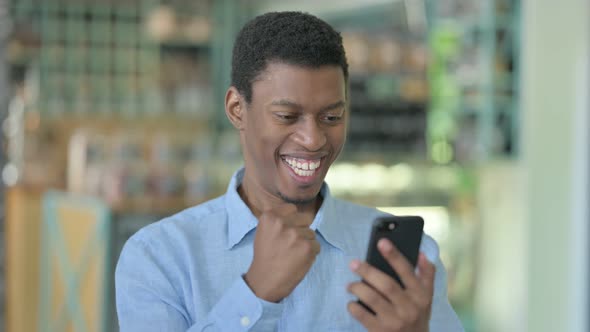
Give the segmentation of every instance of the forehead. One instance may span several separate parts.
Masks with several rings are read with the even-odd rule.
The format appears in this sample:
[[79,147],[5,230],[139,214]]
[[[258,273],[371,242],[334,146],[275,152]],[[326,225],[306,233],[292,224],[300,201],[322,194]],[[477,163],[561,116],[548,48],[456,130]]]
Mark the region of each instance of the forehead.
[[267,65],[265,69],[252,84],[252,102],[256,101],[267,102],[268,99],[285,98],[294,100],[302,104],[331,103],[345,100],[345,96],[346,84],[343,72],[340,66],[334,65],[326,65],[315,68],[297,65],[274,62]]

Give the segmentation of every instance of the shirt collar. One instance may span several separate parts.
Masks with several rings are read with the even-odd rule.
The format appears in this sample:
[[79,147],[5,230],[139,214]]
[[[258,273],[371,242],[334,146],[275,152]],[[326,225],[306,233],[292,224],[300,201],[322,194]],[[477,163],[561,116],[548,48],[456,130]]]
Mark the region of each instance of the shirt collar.
[[[237,244],[251,231],[256,228],[258,222],[256,218],[240,196],[237,189],[242,182],[244,174],[244,167],[234,173],[228,187],[225,197],[225,204],[228,217],[227,232],[228,235],[226,249],[231,249]],[[316,231],[331,245],[345,252],[349,251],[350,247],[346,240],[345,236],[346,232],[340,229],[340,218],[337,214],[336,206],[334,199],[331,195],[328,185],[324,182],[320,192],[323,198],[323,202],[310,227],[311,229]]]
[[249,208],[241,198],[238,192],[238,187],[242,182],[244,174],[244,168],[241,168],[233,175],[228,187],[225,197],[225,204],[228,217],[227,232],[228,235],[226,249],[231,249],[242,240],[245,235],[255,228],[257,224],[257,220]]

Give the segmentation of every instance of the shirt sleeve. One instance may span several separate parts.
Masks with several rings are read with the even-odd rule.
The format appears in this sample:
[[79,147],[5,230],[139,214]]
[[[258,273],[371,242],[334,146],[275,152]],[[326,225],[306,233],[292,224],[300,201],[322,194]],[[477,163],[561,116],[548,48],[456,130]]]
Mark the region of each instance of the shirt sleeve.
[[447,275],[446,270],[440,258],[439,249],[435,241],[430,237],[425,235],[422,240],[421,251],[425,254],[429,261],[435,264],[436,271],[435,275],[433,301],[429,326],[429,331],[434,332],[465,332],[457,315],[448,300],[447,289]]
[[115,275],[116,301],[120,332],[151,331],[189,332],[210,331],[266,331],[275,330],[282,314],[284,305],[280,303],[271,303],[258,298],[240,276],[217,302],[206,317],[192,317],[187,310],[182,292],[174,286],[180,287],[175,281],[176,276],[166,268],[166,260],[160,255],[155,255],[145,243],[132,238],[125,245],[118,262]]

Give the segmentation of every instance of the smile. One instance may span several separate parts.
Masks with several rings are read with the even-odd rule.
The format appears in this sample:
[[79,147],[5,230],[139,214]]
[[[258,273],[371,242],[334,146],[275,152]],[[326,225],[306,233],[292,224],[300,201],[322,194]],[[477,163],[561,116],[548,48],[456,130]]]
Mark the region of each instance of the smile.
[[306,159],[289,157],[285,157],[282,158],[291,169],[298,175],[304,177],[308,177],[312,176],[316,173],[319,168],[321,164],[321,159],[310,160]]

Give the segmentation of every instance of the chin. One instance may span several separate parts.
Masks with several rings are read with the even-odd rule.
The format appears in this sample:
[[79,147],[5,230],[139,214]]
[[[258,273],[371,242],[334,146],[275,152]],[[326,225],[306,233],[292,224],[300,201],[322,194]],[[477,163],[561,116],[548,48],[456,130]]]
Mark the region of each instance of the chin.
[[283,194],[284,193],[279,192],[278,194],[281,198],[281,199],[287,203],[298,205],[304,205],[313,203],[316,199],[317,197],[317,193],[316,195],[308,196],[301,196],[297,197]]

